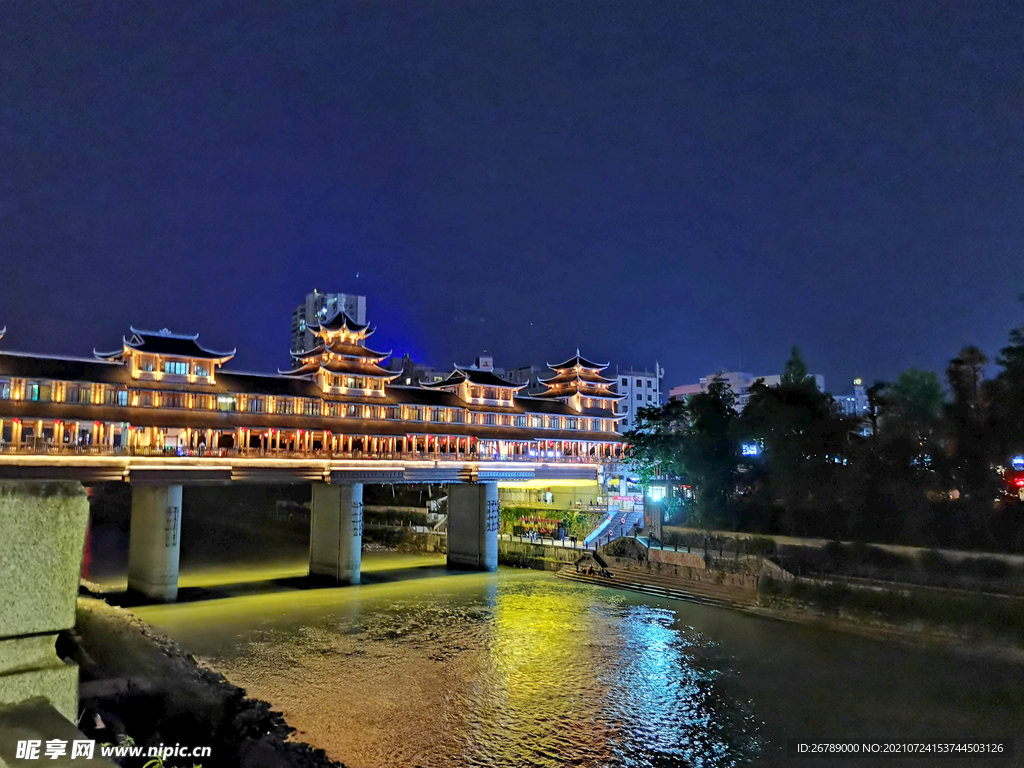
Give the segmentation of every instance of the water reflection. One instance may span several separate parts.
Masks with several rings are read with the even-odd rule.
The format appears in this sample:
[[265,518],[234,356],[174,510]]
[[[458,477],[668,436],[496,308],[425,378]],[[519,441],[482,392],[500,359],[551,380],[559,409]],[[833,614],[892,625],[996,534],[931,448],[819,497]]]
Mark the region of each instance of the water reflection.
[[351,766],[707,766],[741,765],[759,753],[756,731],[742,715],[744,708],[716,684],[721,673],[699,658],[708,640],[676,622],[673,611],[628,603],[616,594],[530,572],[504,570],[497,574],[428,575],[421,579],[365,585],[358,588],[249,596],[184,605],[148,607],[138,613],[165,628],[243,687],[281,707],[306,738]]
[[[219,506],[206,510],[196,497],[182,528],[182,587],[197,592],[197,602],[139,608],[137,612],[226,673],[231,680],[283,710],[300,737],[354,768],[381,766],[656,766],[795,765],[782,757],[789,737],[905,739],[944,737],[1012,736],[1024,745],[1024,665],[992,655],[901,644],[764,619],[731,611],[561,581],[549,574],[503,568],[498,574],[448,573],[440,556],[364,553],[362,586],[338,589],[305,589],[293,579],[306,571],[309,532],[303,525],[286,530],[268,513],[226,519]],[[127,509],[119,520],[94,530],[94,578],[123,585],[127,560]],[[798,763],[854,768],[862,761],[842,758]],[[926,764],[913,759],[885,761],[886,766]]]

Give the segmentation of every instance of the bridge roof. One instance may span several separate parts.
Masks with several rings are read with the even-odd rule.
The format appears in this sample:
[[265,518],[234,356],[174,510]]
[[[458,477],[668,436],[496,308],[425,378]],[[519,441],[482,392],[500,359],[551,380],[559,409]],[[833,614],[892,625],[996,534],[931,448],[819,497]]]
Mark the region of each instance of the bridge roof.
[[546,391],[535,394],[533,397],[547,399],[569,397],[580,395],[581,397],[602,400],[620,401],[625,398],[625,395],[619,395],[614,393],[588,389],[584,387],[580,387],[562,386],[553,388]]
[[584,369],[599,371],[608,367],[608,363],[601,364],[593,362],[581,356],[577,348],[576,355],[561,363],[557,364],[548,364],[549,367],[555,370],[564,370],[574,368],[578,366]]
[[[219,352],[206,349],[198,344],[198,334],[192,335],[175,334],[166,329],[158,331],[143,331],[130,326],[131,336],[123,339],[124,346],[142,353],[198,359],[227,360],[235,355],[236,349],[229,352]],[[124,355],[124,349],[107,353],[93,352],[98,357],[108,359],[116,358]]]
[[310,362],[288,371],[278,371],[281,375],[290,377],[311,375],[322,369],[334,373],[345,374],[375,378],[381,378],[391,381],[402,373],[389,371],[371,362],[343,358],[343,359],[317,363]]
[[301,359],[322,356],[326,351],[342,357],[378,361],[391,356],[391,351],[385,352],[378,352],[356,344],[338,341],[334,341],[328,345],[323,342],[319,343],[309,350],[290,352],[294,358]]
[[578,372],[574,370],[557,370],[552,375],[545,378],[538,376],[538,381],[549,386],[578,382],[595,386],[604,387],[613,384],[616,380],[607,378],[593,370],[583,369]]
[[334,316],[327,320],[319,322],[306,322],[306,328],[313,333],[322,329],[329,332],[334,332],[345,330],[349,332],[358,334],[366,331],[365,335],[370,335],[373,331],[368,324],[361,324],[356,322],[343,311],[339,309]]
[[47,378],[70,381],[91,381],[99,383],[127,383],[132,381],[127,369],[122,363],[94,359],[67,357],[40,357],[26,353],[12,352],[0,352],[0,375],[15,376],[25,378]]
[[517,384],[506,380],[489,371],[457,368],[442,381],[421,384],[425,387],[436,388],[456,386],[468,380],[472,385],[499,387],[518,390],[523,388],[526,384]]

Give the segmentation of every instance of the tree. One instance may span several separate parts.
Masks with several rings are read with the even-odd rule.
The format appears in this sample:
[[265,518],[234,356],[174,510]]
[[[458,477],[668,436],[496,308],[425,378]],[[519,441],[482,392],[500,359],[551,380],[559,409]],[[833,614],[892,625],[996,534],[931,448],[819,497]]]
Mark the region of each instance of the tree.
[[781,376],[781,383],[785,385],[794,385],[803,383],[809,377],[807,365],[803,359],[797,345],[791,346],[791,353],[790,357],[785,364],[783,372]]
[[815,379],[807,375],[807,366],[794,346],[778,386],[767,387],[761,379],[752,385],[750,397],[741,417],[739,432],[745,438],[755,440],[763,447],[763,473],[767,480],[768,504],[778,507],[784,532],[798,534],[821,532],[822,522],[836,496],[835,479],[837,463],[842,461],[851,424],[839,414],[832,398],[819,390]]
[[867,388],[866,393],[868,404],[868,419],[871,423],[872,435],[877,435],[878,429],[878,420],[879,414],[885,403],[885,392],[890,385],[886,382],[879,380]]
[[947,377],[954,394],[954,404],[974,412],[978,410],[981,404],[982,383],[984,375],[984,369],[989,361],[982,351],[975,346],[971,345],[963,348],[957,357],[953,358],[947,368]]
[[682,442],[687,438],[690,416],[685,400],[672,399],[663,406],[653,406],[640,408],[637,413],[634,428],[624,435],[624,439],[630,444],[632,461],[642,485],[646,486],[653,477],[660,475],[678,476],[683,472],[680,460]]
[[950,363],[947,369],[947,377],[953,392],[953,402],[948,406],[947,415],[952,439],[949,450],[951,461],[950,472],[952,480],[961,493],[978,500],[991,500],[995,477],[991,469],[994,445],[994,435],[988,420],[987,403],[981,395],[990,389],[983,387],[985,366],[989,360],[976,346],[967,346]]
[[[1010,344],[1002,348],[996,362],[1003,368],[991,385],[992,420],[996,428],[996,438],[998,442],[999,464],[1014,454],[1024,453],[1024,325],[1010,331]],[[1018,298],[1024,304],[1024,293]]]
[[870,452],[858,456],[857,467],[863,471],[863,503],[858,535],[867,538],[937,544],[928,495],[948,489],[948,483],[942,479],[944,395],[936,373],[911,368],[901,374],[895,383],[881,387],[875,394],[877,402],[874,433],[870,442]]
[[910,368],[902,373],[894,385],[887,388],[884,395],[883,420],[883,429],[903,432],[923,442],[930,440],[939,427],[943,415],[944,405],[944,397],[938,376],[933,372]]
[[694,490],[698,524],[710,526],[720,521],[727,502],[735,487],[738,453],[733,426],[738,415],[735,408],[736,398],[728,384],[719,376],[715,376],[709,384],[706,391],[692,395],[687,400],[690,416],[690,428],[689,439],[683,443],[681,459],[684,476],[690,478]]
[[728,385],[719,377],[715,377],[705,391],[691,395],[684,400],[671,400],[665,406],[640,409],[635,428],[624,436],[632,446],[633,461],[644,484],[657,474],[680,477],[692,487],[695,498],[693,519],[699,525],[712,525],[719,520],[728,498],[734,487],[737,462],[737,451],[731,428],[736,418],[735,397]]

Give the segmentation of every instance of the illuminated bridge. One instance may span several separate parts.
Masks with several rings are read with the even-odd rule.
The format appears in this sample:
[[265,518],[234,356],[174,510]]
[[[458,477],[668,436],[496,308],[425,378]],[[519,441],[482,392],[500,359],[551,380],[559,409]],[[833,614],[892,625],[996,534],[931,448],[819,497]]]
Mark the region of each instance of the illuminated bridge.
[[0,352],[0,478],[130,482],[133,487],[128,586],[159,600],[176,597],[182,484],[248,482],[312,484],[310,572],[348,582],[359,582],[363,483],[448,483],[449,489],[449,566],[493,570],[497,565],[498,482],[600,482],[603,469],[622,458],[624,446],[617,432],[611,381],[600,374],[605,367],[577,355],[551,367],[543,392],[532,397],[491,372],[457,367],[442,381],[403,387],[392,382],[398,375],[379,365],[390,353],[375,352],[365,345],[372,330],[341,313],[308,327],[317,341],[310,349],[293,351],[294,366],[274,375],[242,373],[222,369],[235,353],[207,350],[196,337],[132,329],[117,351],[95,352],[91,359]]

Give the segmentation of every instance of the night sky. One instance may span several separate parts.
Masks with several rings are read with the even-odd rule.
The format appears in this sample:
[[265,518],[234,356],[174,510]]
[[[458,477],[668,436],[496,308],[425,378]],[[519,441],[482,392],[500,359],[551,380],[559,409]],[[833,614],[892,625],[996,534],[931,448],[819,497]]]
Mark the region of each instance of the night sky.
[[0,327],[9,327],[0,348],[78,355],[116,347],[129,326],[199,333],[206,346],[239,348],[232,368],[269,371],[287,363],[291,310],[309,290],[365,293],[374,344],[443,367],[489,351],[501,367],[559,361],[576,351],[626,367],[664,365],[666,390],[720,368],[779,373],[793,342],[834,393],[846,392],[853,376],[890,379],[910,365],[941,370],[962,345],[974,343],[993,356],[1024,313],[1014,299],[1024,288],[1024,4],[1011,2],[560,2],[550,0],[389,2],[5,2],[0,8]]

